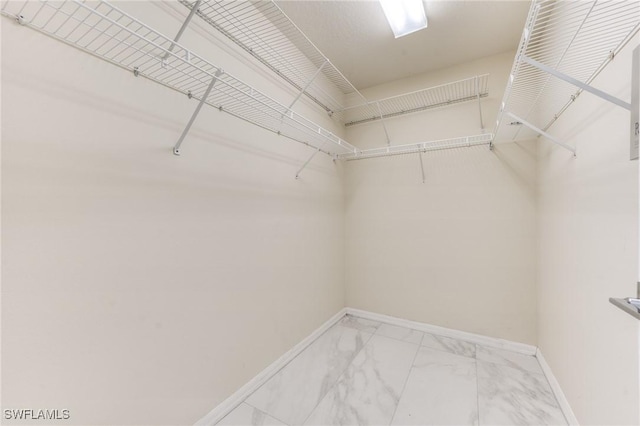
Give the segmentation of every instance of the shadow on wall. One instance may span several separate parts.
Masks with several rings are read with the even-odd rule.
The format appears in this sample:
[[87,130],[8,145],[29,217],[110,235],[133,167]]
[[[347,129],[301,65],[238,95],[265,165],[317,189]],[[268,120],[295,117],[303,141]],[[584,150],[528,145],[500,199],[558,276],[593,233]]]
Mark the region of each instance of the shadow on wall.
[[[532,170],[527,170],[524,164],[529,163],[534,163],[537,161],[536,146],[537,143],[543,143],[539,140],[530,140],[528,141],[518,142],[507,144],[499,144],[494,146],[493,152],[504,168],[514,179],[522,189],[526,191],[528,195],[534,197],[536,192],[535,170],[532,177]],[[513,161],[513,155],[527,158],[529,161]]]
[[[171,153],[172,148],[185,126],[197,104],[195,100],[190,100],[184,95],[168,89],[162,96],[168,105],[165,116],[156,111],[162,111],[162,106],[153,108],[143,106],[151,100],[144,98],[146,88],[156,89],[156,84],[148,81],[143,77],[135,77],[130,73],[114,68],[111,64],[98,63],[91,58],[87,58],[86,74],[112,72],[114,79],[118,81],[120,86],[131,86],[131,96],[137,102],[130,102],[127,98],[121,101],[114,96],[98,96],[94,88],[83,90],[79,84],[70,85],[50,76],[44,77],[15,68],[9,63],[3,66],[3,79],[7,79],[25,90],[44,94],[56,99],[66,101],[72,104],[84,106],[96,112],[96,117],[112,115],[159,129],[164,129],[168,133],[175,134],[175,140],[166,140],[158,141],[162,146],[162,152]],[[213,113],[216,117],[216,125],[221,126],[221,132],[212,132],[196,122],[188,137],[217,145],[243,153],[276,161],[293,167],[292,175],[316,149],[284,136],[279,136],[268,130],[257,128],[249,130],[255,135],[252,139],[261,141],[252,145],[246,143],[246,133],[240,137],[230,136],[229,128],[238,125],[247,127],[243,120],[210,108],[207,114],[206,108],[199,118],[200,122],[210,119],[207,115]],[[255,146],[263,140],[269,143],[275,143],[280,140],[287,144],[298,143],[303,151],[299,156],[291,156],[281,149],[265,149]],[[184,103],[184,115],[182,120],[168,114],[176,100]],[[329,175],[335,173],[335,170],[319,166],[311,162],[306,168]],[[85,80],[85,85],[92,84],[99,86],[99,81],[94,82]],[[154,97],[158,97],[158,91],[154,89]]]

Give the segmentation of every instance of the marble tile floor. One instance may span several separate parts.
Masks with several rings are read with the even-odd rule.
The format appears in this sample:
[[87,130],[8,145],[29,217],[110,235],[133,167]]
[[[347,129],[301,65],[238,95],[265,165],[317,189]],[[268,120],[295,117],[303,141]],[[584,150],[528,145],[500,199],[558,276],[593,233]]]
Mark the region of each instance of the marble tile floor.
[[508,351],[485,347],[471,343],[347,315],[323,334],[218,423],[218,425],[516,425],[567,425],[566,421],[536,358]]

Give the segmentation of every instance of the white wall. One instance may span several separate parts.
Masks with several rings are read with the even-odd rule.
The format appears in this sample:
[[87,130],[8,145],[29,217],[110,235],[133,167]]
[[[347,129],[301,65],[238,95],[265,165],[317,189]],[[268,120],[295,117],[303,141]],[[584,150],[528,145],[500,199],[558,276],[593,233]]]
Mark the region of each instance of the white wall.
[[[297,182],[292,178],[311,150],[205,107],[177,159],[169,152],[194,108],[195,102],[2,18],[2,376],[3,408],[69,408],[75,424],[173,424],[194,422],[346,304],[352,307],[540,346],[581,422],[588,424],[639,424],[639,324],[606,302],[608,297],[634,295],[637,269],[637,162],[628,161],[627,113],[585,93],[551,129],[555,135],[578,146],[579,159],[543,140],[496,146],[493,152],[481,147],[423,154],[427,182],[423,184],[417,155],[349,162],[344,167],[318,155]],[[508,53],[370,89],[364,94],[376,98],[490,72],[490,97],[482,101],[485,127],[491,131],[514,56]],[[388,121],[392,142],[399,144],[480,133],[476,103],[472,102]],[[195,21],[183,42],[233,73],[286,102],[296,94]],[[179,27],[181,14],[163,3],[117,3],[170,35]],[[629,48],[596,80],[596,85],[623,98],[629,96]],[[350,128],[345,139],[365,149],[386,143],[379,122]],[[338,134],[344,132],[313,106],[304,102],[297,107]]]
[[[170,151],[195,107],[195,101],[2,18],[2,374],[3,408],[69,408],[73,424],[185,424],[194,422],[344,306],[343,197],[341,166],[318,154],[298,181],[293,176],[313,150],[205,107],[177,158]],[[296,93],[285,90],[270,77],[262,77],[231,53],[233,48],[217,48],[206,42],[206,33],[186,32],[185,43],[235,74],[244,74],[277,97],[292,100]],[[172,35],[181,24],[162,5],[142,2],[117,4]]]
[[[638,161],[629,161],[629,112],[584,92],[550,130],[553,135],[578,148],[578,158],[574,160],[567,151],[543,140],[539,144],[539,217],[538,314],[539,346],[558,379],[577,417],[581,424],[640,424],[639,344],[638,339],[640,327],[636,320],[609,304],[608,297],[626,297],[635,295],[638,269]],[[594,82],[594,86],[628,101],[630,97],[631,51],[638,43],[637,36]]]
[[[426,181],[423,185],[418,155],[413,155],[354,161],[346,163],[346,198],[347,306],[452,328],[532,344],[536,344],[536,294],[535,289],[536,255],[535,182],[536,164],[535,145],[531,143],[498,145],[493,152],[484,147],[423,153]],[[386,96],[472,76],[490,72],[489,97],[482,100],[484,120],[488,126],[493,125],[515,53],[507,53],[369,90],[371,96]],[[393,143],[400,144],[476,134],[480,133],[477,103],[472,102],[389,120],[388,127]],[[385,142],[379,123],[349,128],[346,139],[361,147],[383,146]]]

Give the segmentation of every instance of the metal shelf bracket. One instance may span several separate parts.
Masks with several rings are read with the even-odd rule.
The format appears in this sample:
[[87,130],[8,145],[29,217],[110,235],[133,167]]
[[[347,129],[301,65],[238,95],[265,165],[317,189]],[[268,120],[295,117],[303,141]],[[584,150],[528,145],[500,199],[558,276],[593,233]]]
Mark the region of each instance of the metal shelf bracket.
[[529,57],[523,55],[520,61],[528,64],[571,84],[585,91],[587,91],[607,101],[631,111],[631,104],[600,90],[595,88],[565,74],[560,72],[557,70],[539,62]]
[[475,86],[477,97],[479,112],[480,127],[481,131],[484,131],[484,126],[482,113],[481,100],[481,94],[479,81],[479,77],[477,75],[475,78]]
[[173,154],[179,156],[180,154],[180,147],[194,122],[198,115],[202,107],[209,95],[219,77],[223,74],[223,70],[218,69],[215,74],[212,78],[204,94],[200,100],[190,119],[173,149]]
[[376,101],[376,105],[383,128],[386,137],[387,143],[387,145],[391,146],[391,142],[388,131],[385,121],[384,116],[380,107],[380,103]]
[[295,176],[295,179],[299,179],[301,173],[311,161],[320,150],[320,148],[316,148],[316,149],[312,154],[305,162],[302,166],[297,172]]
[[[177,42],[179,41],[189,24],[196,12],[197,12],[202,0],[197,0],[191,8],[189,13],[178,32],[173,40],[173,43],[169,47],[162,57],[161,56],[162,61],[166,61],[166,60],[175,47]],[[187,50],[187,55],[189,56],[189,52]],[[189,61],[189,57],[187,57],[187,61]]]
[[576,157],[576,149],[573,147],[565,143],[558,140],[558,139],[541,129],[529,122],[519,117],[512,113],[508,112],[506,114],[514,119],[518,122],[534,131],[539,134],[545,137],[554,143],[568,150],[573,153],[574,157]]
[[301,97],[302,95],[306,93],[309,87],[322,71],[324,67],[328,64],[328,60],[325,60],[319,68],[318,66],[318,68],[313,75],[306,84],[301,90],[299,90],[298,94],[288,107],[287,112],[289,112]]

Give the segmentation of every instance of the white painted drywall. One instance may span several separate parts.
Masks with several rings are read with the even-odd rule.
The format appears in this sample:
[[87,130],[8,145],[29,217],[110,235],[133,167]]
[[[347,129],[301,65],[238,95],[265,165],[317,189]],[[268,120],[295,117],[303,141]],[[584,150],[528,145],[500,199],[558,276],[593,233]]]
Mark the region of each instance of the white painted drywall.
[[[317,155],[298,181],[293,176],[313,150],[205,107],[186,141],[179,159],[170,151],[196,105],[195,101],[2,18],[2,408],[69,408],[72,424],[192,424],[344,306],[343,195],[341,166],[324,155]],[[293,100],[295,93],[243,62],[231,47],[222,48],[206,42],[210,36],[197,29],[186,32],[184,42],[200,53],[283,100]],[[163,2],[117,2],[119,6],[172,35],[181,25]],[[311,117],[330,125],[324,113]]]
[[[423,154],[427,183],[422,183],[418,156],[398,157],[347,163],[343,193],[342,166],[318,155],[298,182],[292,178],[310,150],[206,107],[185,144],[183,157],[174,158],[169,151],[195,106],[193,101],[2,19],[2,252],[3,408],[69,408],[74,424],[178,424],[197,420],[343,306],[347,306],[540,346],[581,422],[588,424],[639,424],[638,324],[606,302],[608,297],[633,295],[637,264],[637,163],[628,161],[627,113],[584,94],[551,130],[579,147],[579,160],[543,140],[497,146],[492,153],[481,147]],[[482,100],[484,123],[490,132],[514,56],[508,53],[370,89],[365,93],[373,99],[490,71],[490,98]],[[480,132],[476,103],[469,103],[388,121],[393,143],[419,142]],[[296,94],[198,23],[184,36],[186,44],[286,103]],[[169,34],[179,27],[180,6],[142,2],[118,4]],[[628,88],[629,57],[626,50],[595,83],[601,88],[625,98]],[[379,123],[349,128],[346,139],[364,148],[386,143]],[[297,106],[337,133],[343,133],[309,103]]]
[[[543,140],[539,145],[539,209],[538,326],[539,346],[560,384],[581,424],[640,424],[639,343],[639,322],[608,303],[608,297],[627,297],[635,295],[638,266],[638,161],[629,161],[629,112],[585,92],[550,129],[550,133],[577,148],[577,160],[572,159],[570,153]],[[638,43],[637,37],[615,59],[594,82],[594,86],[625,100],[630,100],[631,51]]]
[[[536,294],[535,289],[536,255],[535,181],[536,165],[535,142],[499,145],[492,152],[486,147],[423,153],[426,182],[422,183],[419,159],[416,155],[391,157],[348,162],[345,167],[346,191],[346,242],[347,264],[346,294],[347,306],[455,329],[532,344],[536,344]],[[513,59],[513,51],[456,67],[371,89],[368,94],[374,97],[383,97],[484,73],[490,73],[490,97],[482,100],[484,121],[490,126],[494,123]],[[392,143],[401,144],[476,134],[480,133],[478,107],[475,102],[471,102],[387,121]],[[383,146],[385,142],[378,122],[349,128],[346,139],[361,147]]]

